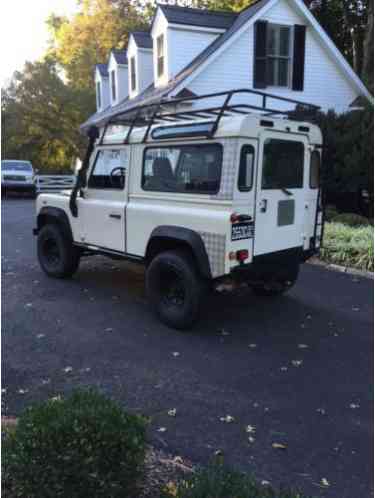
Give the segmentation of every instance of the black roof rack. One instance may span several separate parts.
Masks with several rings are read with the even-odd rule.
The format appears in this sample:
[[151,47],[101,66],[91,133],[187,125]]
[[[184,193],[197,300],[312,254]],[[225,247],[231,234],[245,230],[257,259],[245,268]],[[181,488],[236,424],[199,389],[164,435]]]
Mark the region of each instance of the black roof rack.
[[[238,114],[247,115],[255,112],[267,117],[280,115],[295,120],[309,120],[313,119],[320,107],[316,105],[303,102],[293,99],[255,90],[245,89],[237,89],[228,91],[170,99],[162,99],[157,102],[136,106],[127,110],[120,111],[109,117],[105,123],[100,142],[102,145],[107,130],[110,125],[124,125],[129,126],[123,143],[127,145],[134,129],[141,127],[146,128],[142,142],[146,142],[152,126],[156,124],[164,124],[177,123],[181,121],[214,118],[213,126],[203,135],[209,138],[213,138],[218,128],[221,118]],[[178,104],[190,104],[194,102],[217,98],[222,96],[223,102],[220,106],[210,106],[197,109],[176,110],[172,112],[168,111],[168,107]],[[261,97],[261,105],[245,104],[231,104],[232,97],[240,95],[256,96]],[[266,106],[269,99],[296,105],[293,110],[285,110]]]

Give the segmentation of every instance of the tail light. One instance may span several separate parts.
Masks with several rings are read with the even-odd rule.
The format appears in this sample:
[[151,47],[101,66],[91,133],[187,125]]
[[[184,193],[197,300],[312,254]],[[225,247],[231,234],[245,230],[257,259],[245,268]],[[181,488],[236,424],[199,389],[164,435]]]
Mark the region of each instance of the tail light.
[[241,263],[248,259],[249,255],[249,254],[248,250],[238,250],[236,253],[236,259]]

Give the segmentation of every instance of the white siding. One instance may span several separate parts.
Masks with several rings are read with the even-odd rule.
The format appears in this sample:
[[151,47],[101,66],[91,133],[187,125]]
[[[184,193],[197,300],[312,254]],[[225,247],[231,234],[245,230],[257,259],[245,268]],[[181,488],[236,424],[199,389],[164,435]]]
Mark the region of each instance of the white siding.
[[[116,105],[119,102],[128,96],[128,69],[127,65],[119,65],[116,61],[115,57],[111,53],[108,65],[108,74],[109,72],[108,85],[109,86],[108,93],[110,98],[110,102],[112,106]],[[115,71],[116,97],[115,101],[112,98],[111,75],[111,71]]]
[[[330,56],[311,26],[307,26],[306,43],[304,91],[294,91],[290,89],[275,87],[267,87],[267,92],[319,105],[325,110],[332,108],[339,112],[345,111],[351,103],[359,94],[337,63]],[[253,69],[254,33],[253,26],[250,26],[215,59],[210,62],[197,76],[187,83],[187,87],[194,92],[200,94],[245,87],[252,88],[253,80]],[[289,25],[300,24],[306,24],[305,20],[291,8],[287,0],[280,0],[274,7],[269,10],[263,18],[270,22]],[[248,103],[260,104],[260,99],[254,99]],[[268,105],[276,105],[269,100]]]
[[[152,83],[153,79],[153,59],[152,50],[148,50],[140,48],[136,45],[132,36],[131,35],[127,51],[128,55],[128,86],[130,99],[136,96]],[[136,90],[132,92],[131,87],[130,60],[133,56],[135,57],[136,79]]]
[[[101,94],[101,106],[99,110],[99,108],[96,110],[100,111],[104,109],[109,106],[110,99],[109,94],[109,79],[110,78],[101,76],[98,69],[96,69],[95,74],[95,88],[97,93],[97,82],[100,82]],[[96,99],[96,102],[98,102],[98,99]]]
[[218,33],[206,32],[185,29],[173,28],[169,27],[167,34],[168,67],[169,71],[169,80],[180,71],[196,57],[200,53],[217,38]]

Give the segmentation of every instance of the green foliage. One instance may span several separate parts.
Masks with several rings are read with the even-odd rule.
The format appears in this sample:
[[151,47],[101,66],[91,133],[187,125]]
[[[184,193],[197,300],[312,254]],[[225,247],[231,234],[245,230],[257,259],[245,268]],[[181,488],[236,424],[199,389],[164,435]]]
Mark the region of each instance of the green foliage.
[[323,163],[323,174],[324,188],[329,191],[336,192],[356,192],[360,189],[367,189],[373,196],[374,152],[373,138],[374,134],[373,117],[373,108],[369,106],[363,111],[354,111],[339,115],[332,111],[325,114],[321,113],[318,117],[318,124],[322,131],[324,140]]
[[64,83],[59,76],[55,63],[48,59],[44,61],[26,64],[23,72],[16,72],[9,87],[2,92],[2,116],[3,122],[2,145],[2,158],[31,160],[36,168],[40,168],[44,171],[69,171],[73,158],[81,156],[85,146],[85,139],[79,132],[79,126],[86,118],[88,113],[93,112],[93,98],[91,94],[81,90],[73,88]]
[[328,221],[332,221],[332,219],[338,215],[338,212],[335,206],[331,205],[327,205],[325,208],[325,220]]
[[373,226],[353,227],[339,223],[326,223],[325,228],[323,242],[323,246],[321,250],[321,257],[324,261],[345,266],[358,268],[363,270],[374,271],[374,231]]
[[278,498],[303,498],[302,494],[286,490],[275,491],[269,486],[260,485],[253,478],[241,473],[228,469],[220,464],[216,463],[211,465],[206,469],[201,469],[194,473],[189,479],[181,481],[177,486],[168,486],[160,498],[171,498],[172,496],[176,498]]
[[80,10],[72,19],[57,17],[53,15],[48,19],[48,24],[52,37],[52,41],[49,53],[64,70],[69,83],[73,86],[92,91],[94,84],[94,70],[96,63],[107,62],[111,48],[126,48],[130,30],[147,29],[147,18],[143,15],[139,4],[130,0],[81,0],[80,5]]
[[3,444],[3,463],[6,477],[11,479],[13,496],[33,498],[53,498],[57,497],[82,498],[109,498],[134,496],[138,480],[142,474],[145,451],[145,424],[142,418],[127,413],[114,402],[93,391],[76,391],[70,398],[59,400],[50,400],[30,408],[21,416],[15,431],[6,438]]
[[331,219],[335,223],[339,223],[353,227],[358,226],[366,226],[370,224],[368,219],[365,217],[357,214],[351,213],[340,213],[342,214],[338,214]]

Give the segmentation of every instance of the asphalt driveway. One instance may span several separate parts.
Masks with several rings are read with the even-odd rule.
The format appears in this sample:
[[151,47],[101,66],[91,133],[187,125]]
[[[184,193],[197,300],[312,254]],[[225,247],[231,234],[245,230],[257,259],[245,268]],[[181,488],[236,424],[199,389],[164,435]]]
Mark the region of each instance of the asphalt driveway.
[[[2,202],[2,361],[3,413],[17,415],[31,402],[66,393],[78,386],[95,386],[130,408],[151,416],[150,437],[154,445],[204,464],[220,448],[227,462],[274,484],[289,483],[314,496],[342,498],[366,498],[373,495],[373,281],[327,270],[318,266],[304,265],[297,285],[287,296],[276,299],[257,298],[250,293],[214,296],[209,300],[202,319],[194,331],[183,333],[168,329],[154,318],[144,296],[142,267],[98,257],[86,258],[74,279],[62,281],[49,279],[40,270],[36,259],[34,239],[31,232],[34,222],[34,200],[9,199]],[[226,414],[235,418],[232,424],[220,421]],[[256,429],[253,434],[246,433],[245,427],[250,424]],[[166,414],[172,407],[178,411],[175,418]],[[273,443],[283,444],[287,449],[275,449]],[[329,486],[320,486],[321,479],[327,479]]]

